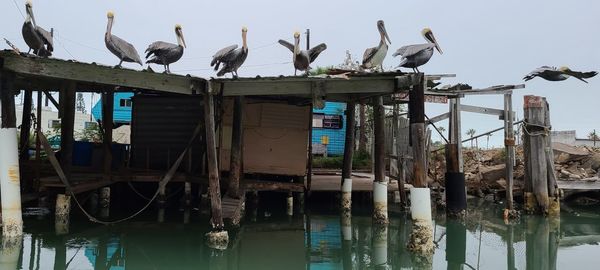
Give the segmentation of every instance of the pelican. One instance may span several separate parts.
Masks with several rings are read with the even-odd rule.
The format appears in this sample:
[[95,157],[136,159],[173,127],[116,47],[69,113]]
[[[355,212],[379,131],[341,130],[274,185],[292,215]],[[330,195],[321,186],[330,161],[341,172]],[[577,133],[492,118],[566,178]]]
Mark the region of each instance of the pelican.
[[282,45],[289,49],[293,54],[293,62],[295,70],[295,77],[297,70],[304,71],[308,74],[308,70],[311,69],[310,64],[318,57],[320,53],[327,49],[326,44],[322,43],[308,50],[301,50],[299,45],[300,43],[300,33],[295,31],[294,36],[294,45],[288,42],[280,39],[278,42]]
[[163,65],[166,73],[170,73],[169,65],[177,61],[182,57],[184,50],[186,46],[182,31],[181,25],[177,24],[175,27],[175,31],[177,39],[177,45],[161,41],[157,41],[149,45],[145,52],[146,52],[146,59],[153,55],[151,59],[147,60],[146,63],[154,63]]
[[223,64],[222,70],[218,71],[217,76],[222,76],[226,73],[232,73],[233,77],[237,78],[238,76],[237,70],[242,66],[248,55],[247,37],[247,28],[243,26],[242,31],[242,41],[243,43],[240,49],[237,44],[226,47],[218,51],[214,54],[211,62],[211,66],[214,66],[214,70],[217,71],[219,68],[220,64]]
[[546,66],[541,67],[536,69],[527,75],[523,78],[526,82],[536,77],[540,77],[546,80],[551,81],[562,81],[567,79],[571,76],[576,78],[586,83],[588,82],[584,80],[595,76],[599,73],[595,71],[583,72],[573,71],[567,67],[562,67],[558,68]]
[[114,13],[109,11],[107,14],[108,21],[107,25],[107,29],[105,35],[105,43],[108,50],[120,59],[119,64],[115,67],[121,67],[123,61],[128,62],[134,62],[143,65],[139,55],[135,47],[131,44],[111,33],[114,17]]
[[34,54],[39,56],[46,57],[51,56],[53,49],[53,39],[51,33],[50,33],[41,27],[36,24],[32,8],[32,2],[28,0],[26,3],[26,10],[27,16],[25,21],[22,27],[22,34],[25,41],[29,48],[28,54],[33,50]]
[[388,44],[386,43],[386,39],[391,45],[391,42],[387,33],[383,20],[378,20],[377,25],[380,35],[380,41],[378,46],[366,49],[364,53],[361,68],[372,69],[379,67],[383,70],[382,63],[387,54],[388,48]]
[[398,67],[403,67],[412,68],[414,72],[419,72],[418,67],[425,64],[429,61],[433,54],[434,47],[440,54],[444,54],[436,40],[432,31],[428,28],[424,28],[421,33],[428,43],[424,44],[410,45],[404,46],[398,49],[393,55],[395,57],[399,55],[402,55],[401,61]]

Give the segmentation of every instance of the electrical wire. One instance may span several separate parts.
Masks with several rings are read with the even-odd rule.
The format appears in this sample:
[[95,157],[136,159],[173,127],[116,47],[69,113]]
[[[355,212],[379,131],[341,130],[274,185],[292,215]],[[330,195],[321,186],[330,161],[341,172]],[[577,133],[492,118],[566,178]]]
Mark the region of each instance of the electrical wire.
[[15,6],[19,12],[23,19],[25,19],[25,17],[18,5],[16,1],[17,0],[13,0],[13,2],[15,5]]

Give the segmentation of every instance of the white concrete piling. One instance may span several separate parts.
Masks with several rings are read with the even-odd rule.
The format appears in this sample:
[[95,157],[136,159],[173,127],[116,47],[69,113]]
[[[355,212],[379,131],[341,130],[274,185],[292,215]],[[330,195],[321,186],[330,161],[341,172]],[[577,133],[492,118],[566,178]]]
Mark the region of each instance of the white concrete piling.
[[71,196],[63,194],[58,194],[56,199],[55,216],[55,231],[57,235],[61,235],[68,234],[69,230],[69,221],[70,209],[71,203],[70,205]]
[[104,187],[100,189],[99,199],[100,201],[100,206],[103,208],[109,208],[110,204],[110,194],[111,192],[110,187]]
[[0,269],[19,269],[19,259],[22,246],[23,239],[22,235],[12,237],[2,237],[2,245],[0,248]]
[[388,229],[387,225],[378,225],[374,224],[372,228],[373,238],[373,254],[372,254],[374,269],[387,269],[388,251]]
[[352,241],[352,227],[351,214],[349,213],[342,213],[341,218],[341,222],[342,240],[345,241]]
[[341,186],[342,192],[342,199],[341,204],[343,213],[344,212],[351,212],[352,200],[352,179],[350,178],[345,178],[347,179],[343,179],[342,188]]
[[373,222],[377,224],[388,224],[388,199],[387,195],[388,189],[388,182],[383,182],[373,181],[373,197],[374,203]]
[[434,249],[433,238],[433,230],[431,208],[430,188],[411,188],[410,192],[411,206],[411,215],[413,222],[413,226],[408,245],[408,249],[420,255],[428,255],[433,254]]
[[0,128],[0,184],[2,215],[2,233],[3,237],[17,237],[22,235],[22,227],[23,223],[22,218],[19,168],[18,153],[17,132],[17,128]]

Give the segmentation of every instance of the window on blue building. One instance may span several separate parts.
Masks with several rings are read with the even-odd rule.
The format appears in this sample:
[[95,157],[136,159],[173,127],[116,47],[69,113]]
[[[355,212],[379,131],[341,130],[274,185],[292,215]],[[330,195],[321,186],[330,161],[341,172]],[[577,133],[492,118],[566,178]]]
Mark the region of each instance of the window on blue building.
[[132,107],[132,103],[131,99],[120,99],[120,107]]
[[341,129],[343,126],[343,119],[341,115],[332,115],[326,114],[314,113],[313,116],[313,127],[315,128],[332,129]]

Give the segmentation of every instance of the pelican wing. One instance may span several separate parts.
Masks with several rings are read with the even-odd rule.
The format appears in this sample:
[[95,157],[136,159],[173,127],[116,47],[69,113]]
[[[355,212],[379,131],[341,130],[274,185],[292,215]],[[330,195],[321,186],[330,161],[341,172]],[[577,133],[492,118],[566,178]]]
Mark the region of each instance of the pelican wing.
[[362,60],[363,65],[371,60],[376,53],[377,51],[377,47],[373,47],[365,50],[363,57],[363,62]]
[[40,36],[44,42],[47,46],[47,51],[52,52],[53,52],[53,39],[52,34],[41,27],[40,26],[36,26],[35,30]]
[[577,78],[580,79],[586,79],[591,78],[597,75],[599,73],[595,71],[583,72],[568,70],[569,71],[564,71],[563,73]]
[[289,49],[290,51],[294,52],[294,45],[284,40],[280,39],[278,42],[282,45]]
[[524,81],[528,81],[536,77],[544,74],[553,75],[560,72],[554,67],[544,66],[537,68],[528,74],[523,78]]
[[160,52],[165,52],[170,51],[178,47],[178,45],[166,42],[161,41],[157,41],[149,45],[145,52],[147,54],[145,58],[151,57],[149,55],[156,54],[154,55],[162,53]]
[[424,50],[429,49],[435,47],[435,44],[431,43],[427,43],[429,44],[424,44],[410,45],[404,46],[398,49],[393,55],[395,57],[399,55],[400,55],[406,58],[416,54]]
[[217,62],[225,60],[224,58],[227,58],[228,55],[238,47],[237,43],[236,45],[232,45],[224,48],[218,51],[213,55],[213,59],[211,62],[211,66],[212,66],[218,63]]
[[122,55],[123,59],[129,61],[138,63],[142,66],[142,62],[138,52],[137,51],[133,45],[115,35],[111,35],[111,37],[109,40],[110,43],[113,47],[115,49]]
[[322,43],[310,49],[308,52],[310,60],[310,64],[311,63],[318,57],[320,53],[327,49],[327,48],[326,44]]

